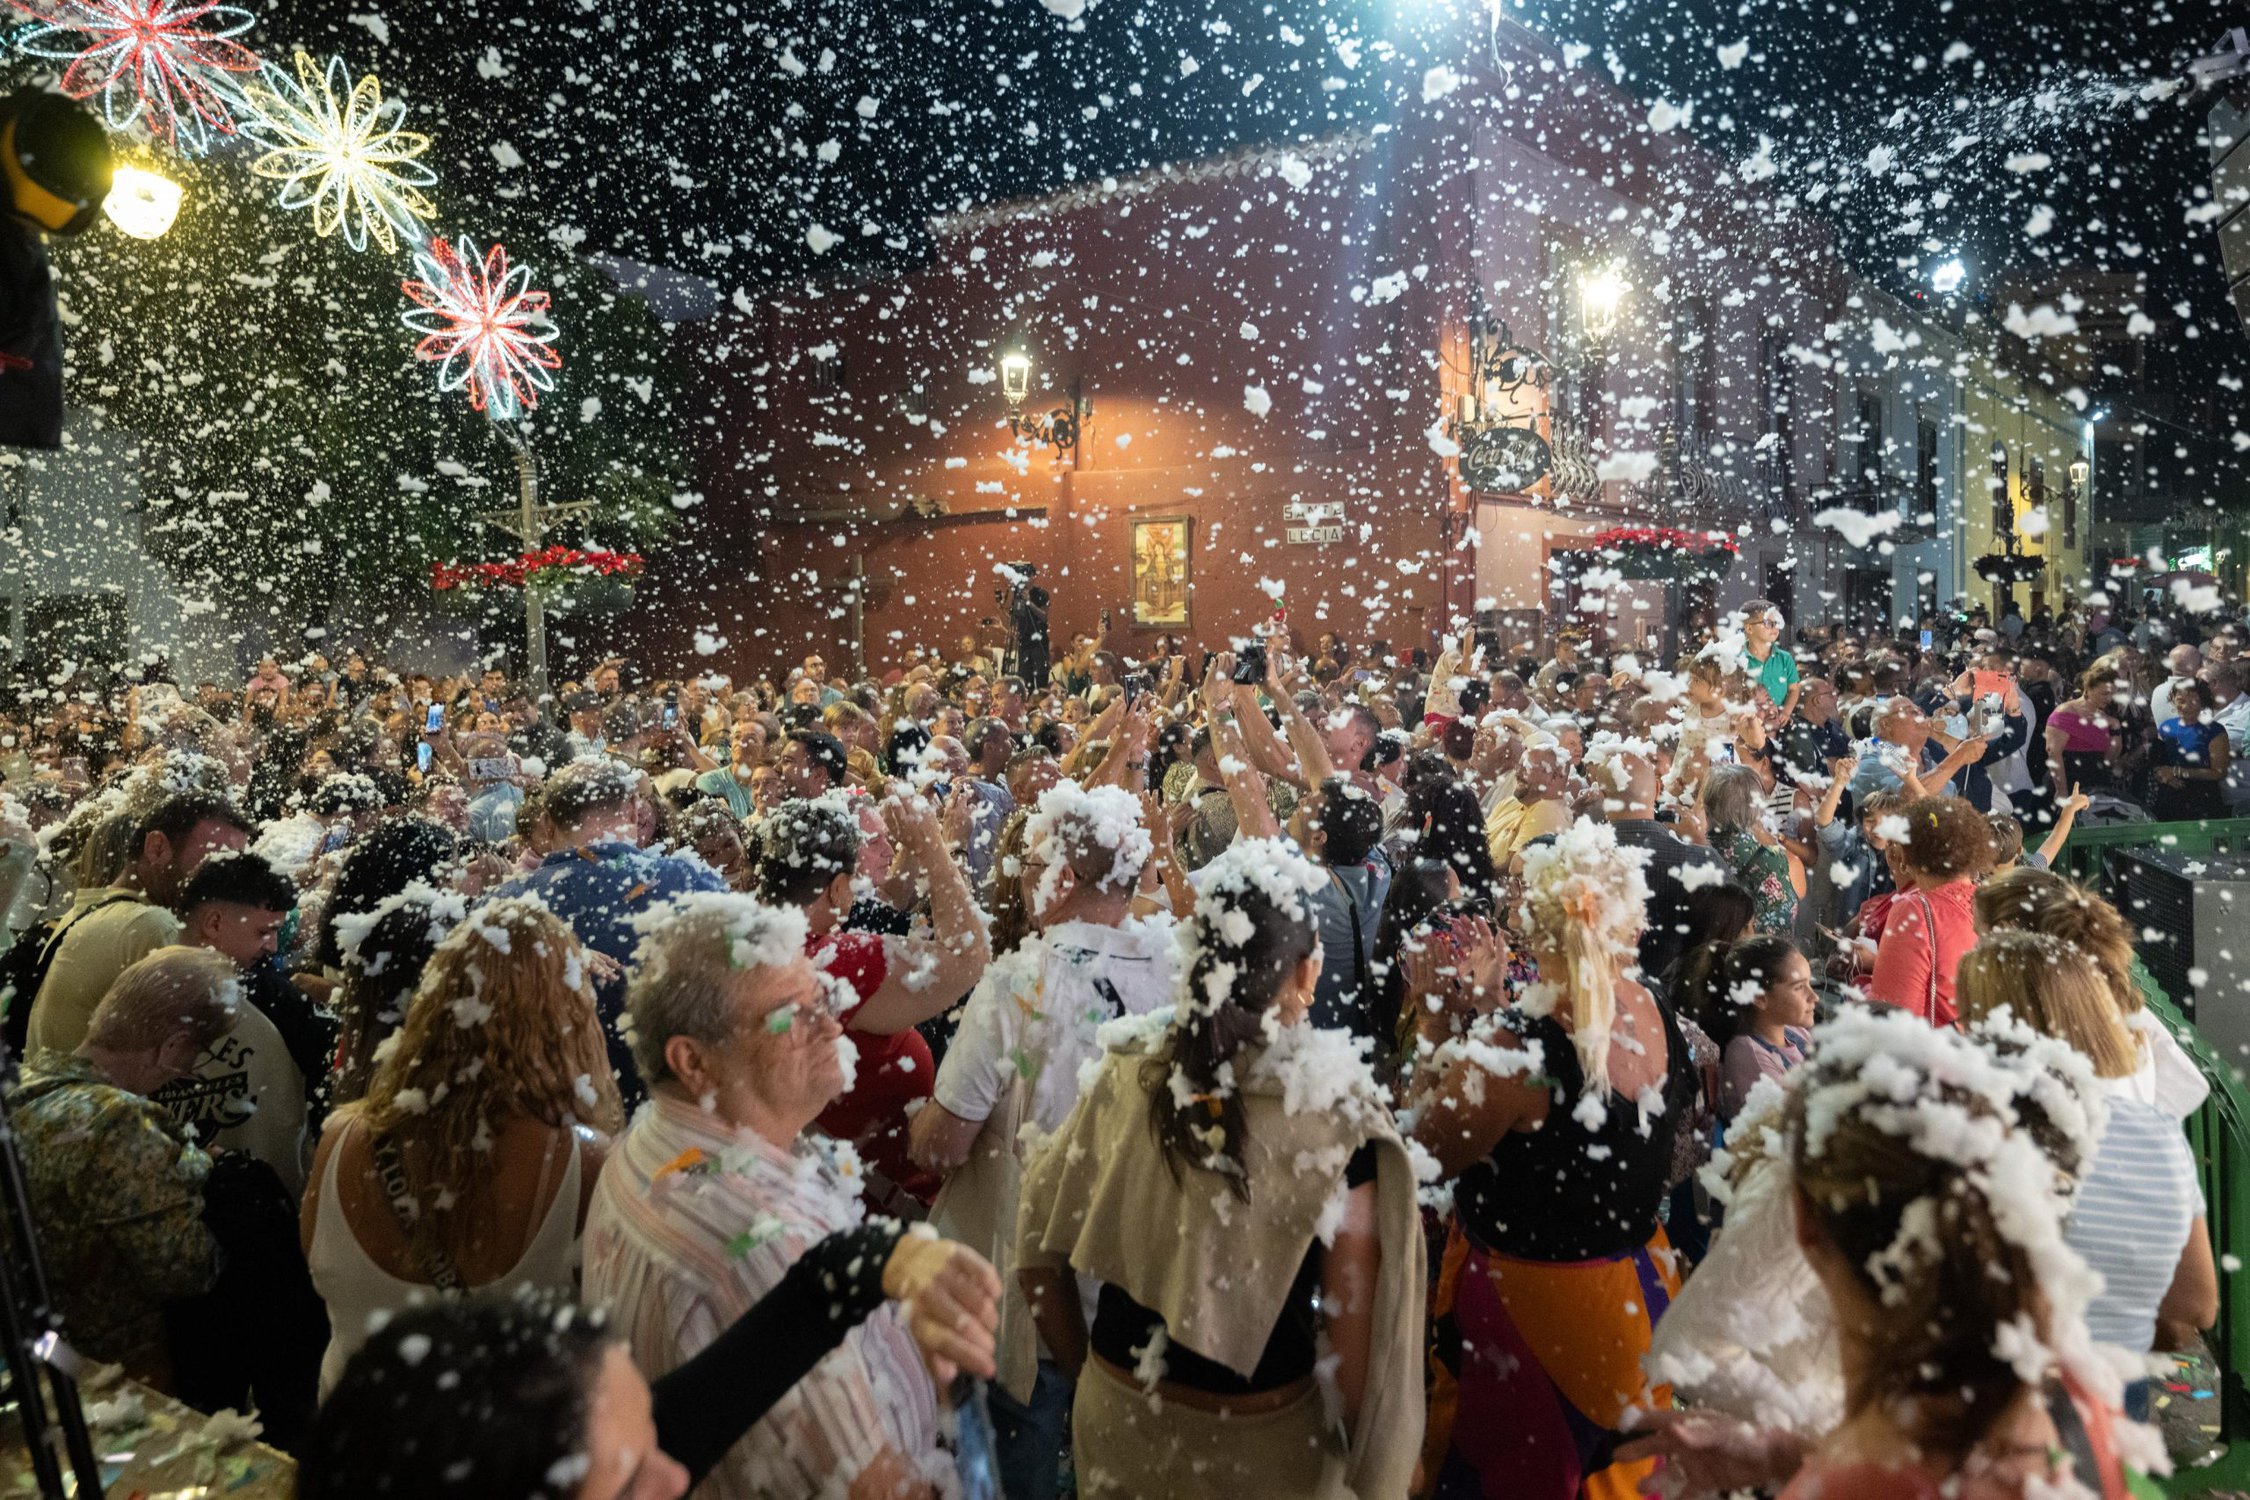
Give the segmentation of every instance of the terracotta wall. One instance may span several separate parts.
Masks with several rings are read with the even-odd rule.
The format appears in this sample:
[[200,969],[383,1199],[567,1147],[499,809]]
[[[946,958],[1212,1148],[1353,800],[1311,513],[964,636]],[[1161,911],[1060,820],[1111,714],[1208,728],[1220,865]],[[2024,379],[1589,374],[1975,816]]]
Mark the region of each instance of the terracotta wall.
[[[1555,246],[1635,257],[1638,305],[1615,362],[1612,401],[1669,405],[1665,301],[1689,274],[1727,316],[1725,359],[1740,360],[1773,310],[1814,343],[1820,292],[1775,292],[1824,253],[1725,210],[1724,166],[1644,131],[1639,110],[1592,73],[1563,70],[1537,37],[1505,26],[1513,104],[1470,88],[1351,137],[1206,162],[939,225],[934,258],[892,282],[819,288],[741,307],[694,334],[712,415],[699,436],[704,498],[686,543],[655,559],[641,641],[652,662],[692,655],[739,676],[794,660],[810,649],[846,656],[858,597],[868,664],[880,670],[911,645],[951,643],[991,613],[994,563],[1030,560],[1051,592],[1057,643],[1110,617],[1119,646],[1152,645],[1159,631],[1131,626],[1128,571],[1134,517],[1181,514],[1194,521],[1192,635],[1209,643],[1244,631],[1270,610],[1261,579],[1283,579],[1293,623],[1310,632],[1421,646],[1485,595],[1536,601],[1547,540],[1622,518],[1623,487],[1577,513],[1469,501],[1448,458],[1441,420],[1466,385],[1464,322],[1479,302],[1558,354],[1574,333],[1557,312],[1576,292],[1575,266]],[[1027,417],[1080,398],[1089,412],[1077,447],[1065,455],[1011,434],[995,370],[1010,347],[1033,359]],[[1284,541],[1291,503],[1341,504],[1346,540],[1322,547]],[[1622,446],[1652,443],[1648,411],[1602,433]],[[1741,412],[1753,384],[1737,372],[1724,405]]]

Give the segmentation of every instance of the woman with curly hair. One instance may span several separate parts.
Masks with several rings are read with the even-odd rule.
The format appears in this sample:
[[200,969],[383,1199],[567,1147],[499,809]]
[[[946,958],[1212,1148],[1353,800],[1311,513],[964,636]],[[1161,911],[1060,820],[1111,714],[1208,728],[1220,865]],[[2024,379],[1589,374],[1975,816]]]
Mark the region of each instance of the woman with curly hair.
[[1680,1028],[1636,977],[1637,945],[1649,900],[1641,851],[1620,847],[1612,828],[1584,820],[1525,855],[1524,935],[1542,982],[1459,1041],[1445,1044],[1416,1072],[1417,1138],[1457,1186],[1436,1306],[1441,1334],[1425,1464],[1441,1495],[1506,1494],[1540,1500],[1593,1496],[1627,1500],[1649,1468],[1616,1466],[1611,1458],[1628,1411],[1667,1404],[1640,1369],[1654,1327],[1680,1282],[1659,1212],[1671,1179],[1676,1135],[1698,1083]]
[[319,1147],[301,1215],[301,1233],[315,1283],[329,1307],[332,1335],[322,1374],[326,1390],[377,1319],[430,1292],[531,1285],[569,1291],[575,1275],[585,1206],[600,1167],[604,1137],[622,1128],[622,1113],[595,1006],[587,955],[567,926],[535,900],[501,899],[479,909],[436,946],[398,1034],[383,1045],[366,1098],[332,1116]]
[[1902,1008],[1941,1028],[1954,1026],[1957,1018],[1954,990],[1957,965],[1975,942],[1973,907],[1976,879],[1990,867],[1994,847],[1990,825],[1968,800],[1941,795],[1911,802],[1899,816],[1908,829],[1899,847],[1899,888],[1878,946],[1866,994],[1869,1001]]

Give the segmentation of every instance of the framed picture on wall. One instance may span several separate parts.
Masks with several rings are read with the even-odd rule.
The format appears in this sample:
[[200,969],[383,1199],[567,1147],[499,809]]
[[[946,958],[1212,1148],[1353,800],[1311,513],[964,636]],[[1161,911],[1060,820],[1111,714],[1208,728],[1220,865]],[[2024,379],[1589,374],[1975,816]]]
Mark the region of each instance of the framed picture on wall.
[[1191,518],[1184,516],[1136,518],[1131,527],[1132,554],[1131,563],[1132,613],[1135,627],[1178,628],[1190,624],[1191,556]]

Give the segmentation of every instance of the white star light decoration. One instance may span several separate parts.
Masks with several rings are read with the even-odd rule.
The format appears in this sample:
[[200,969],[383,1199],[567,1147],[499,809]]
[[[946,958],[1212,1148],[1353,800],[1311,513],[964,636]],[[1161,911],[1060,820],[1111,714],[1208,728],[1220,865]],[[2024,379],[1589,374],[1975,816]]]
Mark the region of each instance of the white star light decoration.
[[466,241],[435,237],[415,254],[417,280],[404,281],[402,290],[416,306],[402,315],[406,327],[422,335],[414,350],[417,359],[439,363],[438,382],[441,392],[467,388],[473,408],[510,421],[536,408],[539,394],[553,390],[552,371],[561,368],[561,359],[551,346],[558,330],[548,316],[550,294],[529,289],[530,269],[520,265],[511,267],[504,246],[494,243],[479,264],[462,255]]
[[254,52],[233,40],[251,28],[255,18],[247,10],[202,0],[8,0],[14,9],[36,21],[15,38],[16,46],[30,55],[67,64],[59,81],[62,92],[81,101],[100,94],[107,127],[120,133],[138,124],[189,157],[209,151],[214,133],[234,133],[234,111],[243,105],[242,87],[233,75],[253,73],[261,65]]
[[417,244],[424,234],[419,220],[435,217],[435,205],[419,190],[436,184],[436,174],[419,160],[432,144],[427,136],[397,128],[405,113],[402,101],[382,98],[379,81],[372,73],[353,83],[342,57],[332,58],[325,70],[301,51],[295,57],[295,78],[268,64],[245,93],[251,114],[243,123],[244,134],[270,149],[252,165],[257,175],[282,182],[280,202],[285,209],[312,208],[315,233],[324,236],[339,231],[353,251],[363,251],[371,240],[394,252],[400,237]]

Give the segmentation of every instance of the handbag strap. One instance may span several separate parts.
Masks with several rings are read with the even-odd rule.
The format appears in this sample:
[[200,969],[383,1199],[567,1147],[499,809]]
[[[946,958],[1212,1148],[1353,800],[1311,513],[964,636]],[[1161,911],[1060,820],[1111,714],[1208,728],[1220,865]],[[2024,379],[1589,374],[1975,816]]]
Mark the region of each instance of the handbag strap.
[[[380,1181],[404,1237],[413,1245],[412,1231],[420,1216],[420,1206],[410,1189],[396,1143],[388,1138],[370,1136],[370,1152]],[[416,1256],[433,1285],[444,1292],[459,1292],[465,1284],[450,1256],[438,1245],[415,1247]]]
[[1927,937],[1931,952],[1927,988],[1926,1004],[1927,1018],[1933,1026],[1937,1023],[1938,981],[1938,937],[1933,906],[1926,891],[1916,891],[1922,906]]

